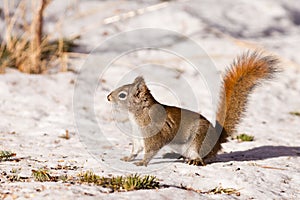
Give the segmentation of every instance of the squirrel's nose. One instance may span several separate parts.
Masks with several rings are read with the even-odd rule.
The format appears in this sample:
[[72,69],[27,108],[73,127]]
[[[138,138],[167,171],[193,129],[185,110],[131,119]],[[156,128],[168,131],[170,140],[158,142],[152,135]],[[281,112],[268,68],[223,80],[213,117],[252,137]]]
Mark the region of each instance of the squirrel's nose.
[[111,94],[110,93],[107,97],[107,100],[110,101],[112,100]]

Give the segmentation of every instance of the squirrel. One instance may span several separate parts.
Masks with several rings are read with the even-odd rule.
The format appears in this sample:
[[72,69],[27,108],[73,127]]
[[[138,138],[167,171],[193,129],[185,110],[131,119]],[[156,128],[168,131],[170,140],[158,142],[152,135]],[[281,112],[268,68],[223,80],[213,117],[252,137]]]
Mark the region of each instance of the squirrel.
[[138,76],[133,83],[122,86],[111,92],[107,97],[108,101],[129,112],[129,119],[134,131],[137,131],[142,137],[142,139],[134,138],[132,150],[130,156],[126,156],[120,160],[127,161],[131,161],[135,159],[140,152],[144,151],[144,158],[140,161],[133,163],[138,166],[147,166],[149,162],[161,148],[168,144],[172,144],[179,147],[179,152],[188,164],[199,165],[205,165],[204,161],[214,157],[221,148],[221,143],[226,142],[228,137],[232,135],[235,131],[237,126],[244,115],[246,110],[248,96],[253,90],[258,85],[264,80],[268,80],[274,77],[274,74],[279,71],[278,67],[279,61],[276,57],[269,55],[265,55],[258,51],[244,53],[235,59],[230,68],[228,68],[224,76],[216,118],[216,123],[215,127],[203,116],[198,113],[188,110],[172,106],[164,105],[160,103],[153,97],[142,76]]

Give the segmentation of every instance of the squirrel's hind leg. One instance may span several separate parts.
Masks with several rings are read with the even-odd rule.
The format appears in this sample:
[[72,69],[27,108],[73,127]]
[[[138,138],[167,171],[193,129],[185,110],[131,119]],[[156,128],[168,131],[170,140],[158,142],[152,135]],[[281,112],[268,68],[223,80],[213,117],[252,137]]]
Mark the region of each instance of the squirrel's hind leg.
[[203,159],[201,158],[199,150],[200,150],[200,145],[199,145],[203,139],[202,139],[203,137],[201,135],[197,134],[193,140],[190,144],[190,145],[187,149],[185,153],[184,153],[186,158],[185,161],[187,163],[190,165],[200,165],[204,166],[206,165]]
[[186,163],[190,165],[205,166],[206,164],[202,158],[199,158],[195,159],[190,159],[186,160]]
[[185,160],[185,164],[186,163],[190,165],[194,165],[201,166],[199,165],[205,166],[206,164],[202,158],[201,158],[199,154],[196,150],[197,149],[189,149],[188,156]]

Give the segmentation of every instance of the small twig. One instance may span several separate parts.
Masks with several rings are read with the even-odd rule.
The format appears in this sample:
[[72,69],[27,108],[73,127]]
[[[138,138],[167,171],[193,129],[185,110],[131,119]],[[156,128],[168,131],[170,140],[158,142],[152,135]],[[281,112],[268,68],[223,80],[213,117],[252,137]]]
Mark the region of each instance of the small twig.
[[69,131],[67,130],[65,131],[65,135],[58,136],[61,138],[68,139],[66,140],[70,139]]
[[221,187],[223,186],[218,186],[213,189],[207,191],[203,191],[198,189],[193,189],[195,188],[185,186],[181,184],[180,186],[174,185],[169,185],[165,184],[160,187],[164,188],[163,187],[167,188],[171,187],[184,190],[189,191],[195,192],[199,194],[226,194],[230,195],[234,194],[238,196],[240,196],[240,192],[238,192],[242,189],[226,188]]
[[260,165],[256,163],[251,163],[250,165],[259,167],[267,169],[273,169],[280,170],[284,170],[286,169],[275,167],[263,165]]
[[102,21],[101,22],[87,28],[83,31],[85,33],[98,28],[100,24],[101,25],[106,25],[114,23],[132,18],[136,16],[142,15],[146,13],[156,11],[167,7],[170,3],[168,2],[163,2],[156,4],[135,10],[130,11],[116,15],[106,18]]
[[288,113],[295,116],[299,116],[300,118],[300,112],[295,111],[294,112],[290,112]]

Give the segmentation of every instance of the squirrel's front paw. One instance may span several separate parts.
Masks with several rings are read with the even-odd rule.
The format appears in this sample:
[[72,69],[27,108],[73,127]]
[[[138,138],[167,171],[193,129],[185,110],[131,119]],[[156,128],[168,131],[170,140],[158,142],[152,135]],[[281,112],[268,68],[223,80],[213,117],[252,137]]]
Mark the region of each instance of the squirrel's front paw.
[[126,156],[120,159],[121,160],[127,162],[132,161],[134,159],[130,156]]
[[135,165],[138,166],[147,166],[147,162],[146,164],[143,160],[141,161],[134,162]]

